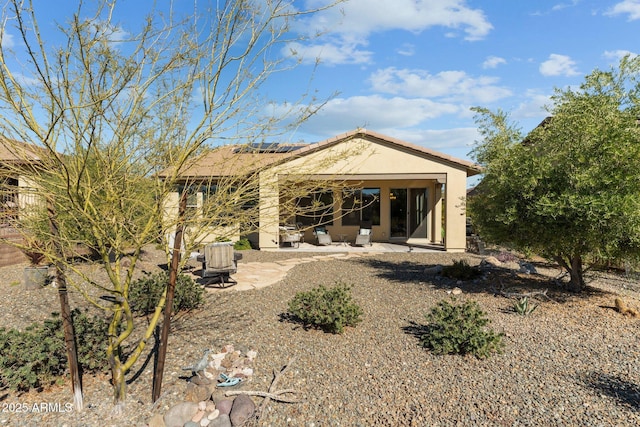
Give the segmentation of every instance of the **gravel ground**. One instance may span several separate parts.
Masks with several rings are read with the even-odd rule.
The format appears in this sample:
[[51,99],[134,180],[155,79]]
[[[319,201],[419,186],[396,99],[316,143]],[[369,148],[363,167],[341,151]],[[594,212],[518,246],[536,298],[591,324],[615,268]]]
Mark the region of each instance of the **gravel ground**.
[[[111,391],[107,377],[84,377],[85,411],[65,411],[17,413],[11,409],[42,403],[72,403],[69,385],[20,395],[0,390],[0,425],[23,426],[145,426],[152,413],[163,413],[182,398],[187,384],[180,368],[198,359],[204,348],[220,349],[224,344],[232,344],[238,349],[257,351],[254,380],[241,385],[242,389],[266,391],[273,377],[273,371],[294,360],[279,383],[281,388],[293,388],[306,402],[294,404],[270,402],[258,424],[266,426],[614,426],[640,426],[640,376],[638,331],[639,319],[622,316],[611,308],[616,295],[620,295],[631,307],[640,308],[638,283],[608,274],[592,275],[592,290],[578,297],[564,292],[549,280],[558,274],[558,269],[538,264],[539,275],[523,276],[506,271],[494,272],[487,281],[457,283],[424,275],[425,268],[463,258],[474,266],[483,258],[468,254],[412,253],[389,253],[347,260],[316,261],[295,266],[280,283],[258,290],[242,292],[212,290],[203,309],[176,318],[170,340],[161,399],[154,406],[150,401],[152,363],[134,368],[143,372],[129,385],[126,412],[119,418],[111,416]],[[491,328],[505,333],[505,351],[483,361],[470,356],[435,356],[420,346],[419,339],[427,312],[457,286],[464,291],[456,300],[476,300],[491,320]],[[339,336],[306,329],[281,318],[295,293],[339,281],[352,285],[353,296],[364,312],[362,323]],[[57,309],[57,291],[50,287],[35,291],[24,291],[21,282],[22,268],[0,268],[2,294],[0,327],[23,327]],[[511,312],[512,300],[495,294],[500,284],[511,291],[526,292],[548,290],[548,297],[531,316],[523,317]],[[311,254],[248,251],[241,262],[271,261]],[[144,267],[148,270],[162,258],[147,253]],[[81,303],[77,295],[72,295],[73,304]]]

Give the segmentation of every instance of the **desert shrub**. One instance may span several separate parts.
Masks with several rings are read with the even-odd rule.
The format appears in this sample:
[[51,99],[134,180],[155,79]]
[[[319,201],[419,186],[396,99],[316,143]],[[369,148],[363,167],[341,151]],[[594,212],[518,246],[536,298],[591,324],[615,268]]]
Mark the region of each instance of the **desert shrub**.
[[[153,312],[163,292],[169,281],[169,273],[165,271],[161,271],[154,274],[146,273],[146,276],[132,282],[129,291],[129,302],[134,313],[140,315],[148,314]],[[198,284],[190,277],[184,274],[178,274],[176,284],[173,302],[173,312],[186,311],[200,307],[204,301],[204,288]]]
[[[47,319],[42,324],[35,323],[22,330],[0,328],[0,389],[7,387],[13,390],[27,390],[52,384],[63,377],[67,370],[67,357],[61,316],[57,313],[53,313],[51,319]],[[77,341],[78,362],[83,373],[107,370],[106,355],[104,349],[104,344],[107,338],[108,323],[103,319],[98,317],[89,317],[78,309],[74,309],[71,314]]]
[[237,250],[248,250],[253,249],[249,240],[245,238],[242,238],[234,243],[234,249]]
[[342,283],[338,283],[332,288],[327,288],[321,285],[307,292],[298,292],[288,304],[290,313],[301,322],[307,326],[314,326],[327,332],[336,333],[343,333],[345,326],[356,326],[361,320],[362,310],[352,299],[350,286]]
[[501,351],[503,333],[497,333],[484,327],[490,322],[475,301],[468,301],[461,304],[453,304],[443,299],[426,316],[427,320],[426,333],[421,336],[422,344],[436,354],[472,354],[479,358],[485,358],[495,351]]
[[471,266],[464,260],[460,260],[458,261],[454,261],[452,265],[448,265],[443,267],[441,274],[442,276],[447,277],[454,279],[461,280],[468,280],[476,278],[480,275],[480,271],[476,268]]

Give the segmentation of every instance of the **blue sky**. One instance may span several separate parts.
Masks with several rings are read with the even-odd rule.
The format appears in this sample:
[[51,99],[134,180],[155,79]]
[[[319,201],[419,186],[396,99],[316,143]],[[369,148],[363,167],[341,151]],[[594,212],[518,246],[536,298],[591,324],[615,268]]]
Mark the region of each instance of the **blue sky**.
[[[622,55],[640,53],[638,42],[640,31],[640,0],[357,0],[349,0],[338,7],[309,17],[294,28],[302,33],[323,29],[323,36],[308,43],[283,48],[280,54],[288,56],[292,47],[304,60],[302,65],[285,75],[277,76],[264,88],[276,102],[293,101],[311,85],[321,98],[337,93],[318,114],[301,126],[291,139],[315,142],[361,127],[465,159],[478,135],[470,106],[480,106],[507,111],[526,133],[546,116],[543,108],[554,89],[581,84],[585,75],[596,68],[607,69],[616,64]],[[61,22],[75,9],[78,2],[39,0],[34,2],[42,15]],[[123,0],[119,8],[124,26],[128,23],[137,28],[142,14],[151,1]],[[301,7],[323,6],[330,0],[303,0],[296,4]],[[174,5],[180,9],[193,8],[193,1],[177,0]],[[13,43],[11,30],[7,29],[2,43]],[[321,59],[310,84],[309,79],[316,58]],[[43,26],[44,32],[52,30],[53,24]]]
[[301,132],[317,138],[328,137],[360,126],[465,159],[477,135],[470,107],[479,106],[508,111],[525,132],[537,125],[545,116],[544,106],[555,88],[581,84],[585,76],[596,68],[609,69],[623,54],[640,54],[640,0],[558,0],[554,1],[478,0],[352,0],[342,6],[344,17],[335,9],[314,18],[329,23],[340,22],[326,27],[333,29],[314,46],[306,46],[323,60],[314,83],[328,94],[332,89],[341,92],[317,116],[302,126]]

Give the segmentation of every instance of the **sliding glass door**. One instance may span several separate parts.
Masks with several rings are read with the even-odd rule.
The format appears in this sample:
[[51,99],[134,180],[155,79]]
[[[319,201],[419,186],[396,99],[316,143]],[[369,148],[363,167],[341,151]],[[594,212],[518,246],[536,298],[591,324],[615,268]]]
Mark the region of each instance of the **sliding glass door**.
[[427,188],[395,188],[390,190],[390,239],[405,239],[412,237],[427,238]]

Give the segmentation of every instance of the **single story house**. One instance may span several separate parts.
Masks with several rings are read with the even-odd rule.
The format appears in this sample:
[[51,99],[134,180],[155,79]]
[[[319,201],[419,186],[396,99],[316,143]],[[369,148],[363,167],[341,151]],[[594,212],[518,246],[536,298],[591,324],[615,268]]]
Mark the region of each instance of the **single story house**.
[[[278,248],[281,241],[279,234],[284,221],[301,224],[306,241],[313,241],[313,222],[324,224],[335,240],[353,241],[362,223],[371,224],[373,241],[439,247],[449,252],[464,252],[466,247],[466,222],[465,205],[467,177],[480,173],[480,167],[476,164],[368,130],[358,129],[321,142],[310,144],[279,144],[257,145],[250,149],[232,145],[217,147],[201,157],[179,175],[185,183],[217,181],[241,173],[254,170],[260,190],[256,192],[258,211],[257,226],[249,239],[262,250]],[[340,182],[350,192],[328,195],[328,203],[332,208],[317,216],[290,218],[282,201],[282,191],[293,182],[301,182],[301,178],[306,182]],[[166,201],[166,213],[171,217],[176,217],[180,194],[177,188]],[[194,205],[202,202],[204,194],[195,194]],[[347,201],[353,206],[358,204],[363,208],[344,210]]]

